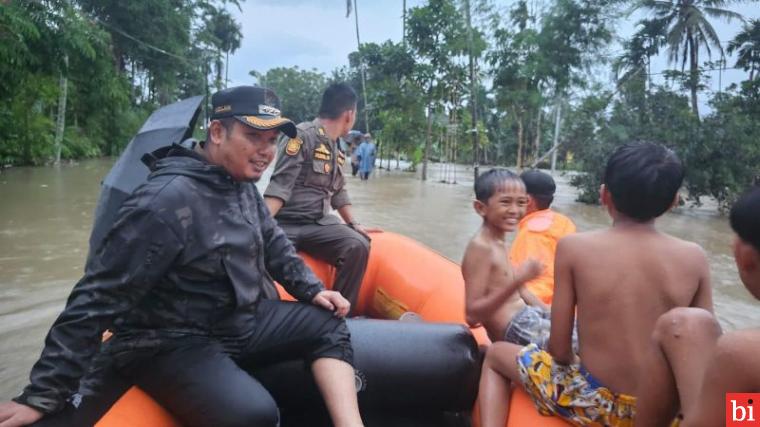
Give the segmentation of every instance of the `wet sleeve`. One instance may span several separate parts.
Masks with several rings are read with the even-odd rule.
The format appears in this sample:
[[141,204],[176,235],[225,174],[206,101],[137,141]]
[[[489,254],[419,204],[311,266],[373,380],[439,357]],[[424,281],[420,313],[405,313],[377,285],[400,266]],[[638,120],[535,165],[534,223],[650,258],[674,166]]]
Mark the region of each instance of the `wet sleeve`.
[[336,210],[346,205],[351,205],[350,199],[346,190],[342,184],[340,190],[333,195],[331,199],[331,207]]
[[161,219],[151,212],[143,209],[125,209],[88,264],[84,276],[74,287],[63,311],[56,320],[47,335],[41,356],[32,368],[29,384],[15,401],[32,407],[44,413],[54,413],[64,408],[67,399],[78,390],[79,383],[99,347],[103,331],[109,328],[114,320],[131,309],[166,272],[182,248],[181,240]]
[[338,209],[346,205],[352,204],[349,198],[348,193],[345,188],[345,177],[343,173],[343,169],[340,167],[336,167],[336,174],[338,174],[336,181],[335,192],[332,196],[330,202],[333,209]]
[[274,197],[286,202],[290,199],[295,182],[300,173],[304,159],[304,141],[302,133],[300,131],[298,137],[291,139],[287,137],[281,138],[278,143],[277,158],[274,170],[269,184],[264,193],[265,197]]
[[277,224],[266,207],[260,194],[256,190],[257,207],[264,244],[265,265],[270,275],[284,287],[286,291],[300,301],[311,302],[315,295],[324,289],[323,284],[315,275],[296,252],[295,248],[284,232]]

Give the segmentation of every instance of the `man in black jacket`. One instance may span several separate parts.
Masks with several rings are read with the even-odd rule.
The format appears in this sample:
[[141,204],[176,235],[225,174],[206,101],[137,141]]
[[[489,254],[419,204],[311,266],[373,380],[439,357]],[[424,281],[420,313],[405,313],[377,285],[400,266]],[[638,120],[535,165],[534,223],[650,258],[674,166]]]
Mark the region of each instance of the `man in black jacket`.
[[[278,132],[296,136],[293,123],[279,115],[278,100],[272,91],[255,87],[236,87],[216,93],[212,98],[214,111],[203,150],[197,152],[176,146],[157,154],[149,179],[123,204],[116,222],[87,265],[84,277],[75,285],[65,308],[48,333],[42,355],[31,371],[31,384],[12,402],[0,403],[0,426],[24,426],[63,409],[74,392],[91,393],[90,381],[81,382],[86,373],[108,364],[133,381],[186,425],[213,426],[276,426],[280,422],[276,404],[262,385],[240,368],[261,360],[302,358],[309,362],[335,426],[361,426],[354,383],[350,337],[343,319],[351,304],[337,292],[327,290],[297,255],[285,234],[275,223],[254,184],[273,160]],[[301,302],[281,302],[267,272]],[[100,336],[108,328],[115,334],[101,346]]]

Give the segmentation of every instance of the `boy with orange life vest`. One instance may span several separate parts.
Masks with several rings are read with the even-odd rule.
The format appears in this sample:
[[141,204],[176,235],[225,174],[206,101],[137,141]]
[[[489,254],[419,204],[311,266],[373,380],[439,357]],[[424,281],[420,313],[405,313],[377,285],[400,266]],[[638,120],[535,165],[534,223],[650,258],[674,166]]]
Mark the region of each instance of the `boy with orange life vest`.
[[576,226],[570,218],[555,211],[550,208],[555,193],[556,185],[551,175],[545,173],[538,170],[529,170],[519,175],[525,184],[529,200],[526,209],[526,214],[519,223],[517,234],[512,244],[510,252],[510,258],[513,264],[518,265],[523,263],[530,259],[536,259],[543,264],[544,268],[539,276],[527,282],[525,286],[534,294],[546,304],[551,304],[554,288],[554,262],[557,244],[560,238],[576,232]]
[[467,321],[471,326],[483,325],[492,341],[506,341],[523,345],[534,343],[543,348],[547,345],[550,328],[550,314],[547,306],[523,285],[540,276],[546,265],[530,257],[513,268],[508,260],[509,246],[506,241],[507,233],[514,231],[525,214],[529,201],[525,185],[519,176],[507,170],[493,169],[476,178],[474,209],[484,219],[481,228],[468,244],[461,267],[465,284]]

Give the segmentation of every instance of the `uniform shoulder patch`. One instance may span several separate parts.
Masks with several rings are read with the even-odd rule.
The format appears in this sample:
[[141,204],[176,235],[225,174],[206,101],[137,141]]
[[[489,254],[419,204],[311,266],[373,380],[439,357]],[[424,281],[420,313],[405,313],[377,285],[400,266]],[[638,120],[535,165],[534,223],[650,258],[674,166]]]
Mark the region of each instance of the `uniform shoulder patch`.
[[286,154],[292,156],[298,154],[300,150],[303,143],[301,139],[297,138],[291,138],[287,144],[285,150]]
[[327,145],[323,143],[319,143],[321,144],[315,149],[315,152],[318,152],[328,156],[331,156],[332,153],[331,152]]

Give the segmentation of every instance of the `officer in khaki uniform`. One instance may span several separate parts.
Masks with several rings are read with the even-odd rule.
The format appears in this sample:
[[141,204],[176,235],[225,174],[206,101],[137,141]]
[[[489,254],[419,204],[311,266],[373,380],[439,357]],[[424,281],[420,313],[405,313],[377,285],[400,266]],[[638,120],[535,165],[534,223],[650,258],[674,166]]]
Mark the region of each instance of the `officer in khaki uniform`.
[[[342,168],[346,161],[346,155],[339,148],[337,140],[351,129],[355,119],[357,96],[351,87],[344,83],[337,83],[327,88],[323,96],[318,118],[311,122],[305,122],[297,125],[297,138],[282,138],[278,145],[278,156],[271,180],[264,194],[267,205],[280,226],[298,249],[335,266],[337,271],[333,289],[338,291],[355,306],[369,256],[369,238],[365,229],[354,220],[351,211]],[[335,209],[346,223],[330,213],[331,209]]]

